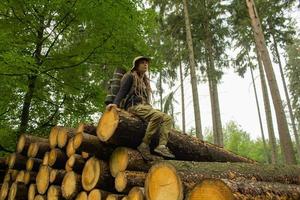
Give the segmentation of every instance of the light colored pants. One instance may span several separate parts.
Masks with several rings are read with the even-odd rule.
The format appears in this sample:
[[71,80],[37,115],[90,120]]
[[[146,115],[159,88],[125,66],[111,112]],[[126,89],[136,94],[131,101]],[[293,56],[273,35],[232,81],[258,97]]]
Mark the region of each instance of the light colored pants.
[[143,120],[147,122],[148,122],[148,124],[145,135],[143,139],[143,143],[150,144],[153,135],[158,131],[159,131],[160,135],[159,141],[159,145],[166,145],[168,141],[168,138],[170,130],[172,126],[172,117],[167,114],[155,109],[150,105],[146,104],[140,104],[133,106],[128,109],[129,112],[139,117]]

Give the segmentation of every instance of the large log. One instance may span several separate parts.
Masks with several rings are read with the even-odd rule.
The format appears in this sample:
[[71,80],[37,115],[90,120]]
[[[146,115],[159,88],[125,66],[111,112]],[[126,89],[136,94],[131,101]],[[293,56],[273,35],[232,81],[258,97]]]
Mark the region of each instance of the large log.
[[38,171],[39,168],[42,163],[42,160],[37,158],[29,158],[27,161],[26,166],[26,170],[29,171]]
[[86,152],[99,158],[100,159],[104,160],[108,160],[110,156],[114,149],[113,145],[108,145],[105,143],[100,141],[97,136],[96,136],[81,132],[78,132],[74,138],[73,144],[75,149],[77,153]]
[[38,158],[42,159],[44,156],[46,152],[50,151],[50,146],[48,141],[46,142],[37,142],[31,143],[28,149],[27,156],[30,157]]
[[36,184],[32,184],[34,183],[30,184],[28,191],[28,200],[34,200],[35,196],[36,196],[37,192]]
[[144,184],[146,177],[147,174],[143,172],[133,171],[125,171],[123,172],[119,172],[116,177],[115,180],[115,187],[118,192],[122,192],[127,193],[135,186],[144,187]]
[[67,145],[67,141],[68,142],[70,138],[74,137],[76,133],[76,129],[63,127],[61,128],[60,128],[58,133],[57,140],[57,145],[59,148],[63,148]]
[[65,167],[65,165],[68,159],[68,157],[65,152],[60,149],[56,148],[55,149],[51,149],[50,153],[49,154],[49,160],[48,165],[54,168],[60,169],[64,169]]
[[187,200],[194,200],[204,198],[213,199],[222,197],[222,199],[228,200],[239,199],[247,199],[251,200],[262,199],[266,200],[270,199],[288,199],[293,200],[300,199],[300,186],[291,184],[283,184],[275,182],[261,182],[250,180],[235,180],[221,179],[223,180],[215,179],[205,179],[200,183],[195,185],[191,191],[187,195]]
[[63,181],[64,177],[65,176],[67,172],[65,170],[59,169],[51,169],[50,174],[49,180],[50,184],[57,185],[61,185],[62,181]]
[[49,182],[50,172],[51,168],[48,166],[42,165],[40,168],[38,173],[36,177],[36,181],[37,189],[40,195],[41,194],[45,194],[49,186]]
[[47,200],[63,200],[64,198],[63,199],[62,194],[61,187],[56,185],[51,185],[48,190],[47,193]]
[[77,196],[77,194],[81,191],[82,187],[80,181],[81,183],[81,176],[72,171],[71,172],[67,172],[64,178],[61,186],[62,194],[63,197],[68,200],[71,199],[72,199]]
[[[99,139],[112,144],[116,144],[122,146],[126,146],[136,148],[141,142],[146,130],[147,124],[138,118],[127,112],[123,110],[117,110],[113,108],[111,110],[104,113],[99,121],[97,128],[97,134]],[[171,130],[169,136],[168,143],[167,145],[174,154],[178,160],[200,161],[219,162],[240,162],[255,163],[255,161],[235,154],[222,148],[212,144],[208,143],[186,134],[179,132],[180,131]],[[158,139],[158,134],[156,134],[153,139],[153,143],[157,143]]]
[[27,193],[28,191],[27,187],[24,183],[16,182],[12,184],[9,192],[8,199],[9,200],[24,200],[24,196],[25,198],[27,197]]
[[102,188],[106,189],[111,190],[114,188],[114,181],[109,171],[109,168],[107,163],[94,157],[91,157],[85,164],[82,174],[82,184],[83,188],[87,191],[89,191],[96,187],[98,188]]
[[16,153],[19,153],[23,155],[27,155],[27,152],[30,144],[36,142],[43,142],[45,143],[49,141],[47,139],[35,136],[26,134],[23,134],[19,137],[16,149]]
[[19,170],[26,169],[26,163],[28,159],[28,157],[26,157],[18,153],[13,153],[9,156],[9,160],[8,167],[10,169],[15,169]]

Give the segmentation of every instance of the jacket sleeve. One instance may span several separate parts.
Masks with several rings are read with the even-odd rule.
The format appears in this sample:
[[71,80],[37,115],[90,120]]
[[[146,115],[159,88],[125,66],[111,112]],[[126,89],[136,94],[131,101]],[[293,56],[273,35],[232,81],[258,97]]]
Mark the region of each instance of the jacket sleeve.
[[121,82],[120,88],[119,91],[116,96],[113,102],[115,104],[119,107],[120,103],[121,102],[123,98],[125,98],[130,91],[131,88],[133,83],[133,78],[132,74],[125,74]]

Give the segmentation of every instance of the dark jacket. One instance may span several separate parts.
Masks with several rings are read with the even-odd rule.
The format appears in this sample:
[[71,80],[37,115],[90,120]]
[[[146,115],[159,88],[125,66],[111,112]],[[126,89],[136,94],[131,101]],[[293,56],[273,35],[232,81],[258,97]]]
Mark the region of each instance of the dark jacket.
[[[142,103],[142,101],[143,97],[141,97],[135,94],[133,86],[134,84],[134,78],[132,73],[128,73],[126,74],[125,74],[121,82],[120,88],[119,91],[116,96],[113,103],[120,107],[120,105],[123,99],[125,99],[124,105],[124,109],[127,109],[132,106],[135,105]],[[146,99],[145,95],[144,98]]]

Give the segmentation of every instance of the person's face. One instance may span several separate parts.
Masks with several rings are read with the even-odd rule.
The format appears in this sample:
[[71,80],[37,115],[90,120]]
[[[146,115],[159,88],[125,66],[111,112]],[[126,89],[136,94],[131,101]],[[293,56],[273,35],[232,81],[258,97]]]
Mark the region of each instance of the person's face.
[[137,70],[139,73],[143,73],[147,72],[149,64],[149,62],[147,60],[143,59],[138,61]]

